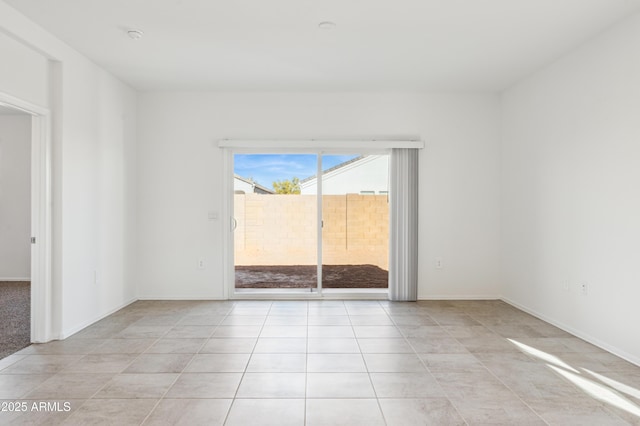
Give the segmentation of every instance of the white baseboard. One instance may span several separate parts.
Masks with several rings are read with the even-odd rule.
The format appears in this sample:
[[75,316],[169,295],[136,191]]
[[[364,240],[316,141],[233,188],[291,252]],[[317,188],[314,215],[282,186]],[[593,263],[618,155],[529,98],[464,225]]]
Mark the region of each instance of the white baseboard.
[[417,300],[478,300],[501,300],[501,297],[496,295],[429,295],[427,296],[419,296]]
[[[423,297],[418,297],[418,300],[502,300],[501,296],[495,295],[431,295]],[[165,296],[158,296],[147,295],[136,298],[139,300],[215,300],[235,300],[224,297],[206,296],[173,296],[169,297]],[[258,294],[249,294],[245,295],[241,294],[235,294],[240,298],[254,297]],[[281,296],[277,294],[271,294],[266,296],[277,300]],[[331,295],[333,297],[339,298],[346,295],[336,293]],[[350,300],[358,297],[358,294],[348,294]],[[385,294],[383,300],[387,300]],[[380,299],[374,296],[373,299]]]
[[173,300],[196,301],[205,301],[210,300],[214,301],[221,300],[230,300],[224,297],[206,296],[173,296],[169,297],[165,296],[146,296],[139,296],[136,300],[154,301],[153,300]]
[[563,323],[520,304],[505,297],[502,297],[501,300],[529,314],[534,316],[559,328],[594,345],[619,357],[635,365],[640,366],[640,358],[634,355],[628,353],[618,348],[600,340],[582,331],[578,330]]
[[107,312],[93,319],[79,325],[63,331],[59,334],[57,339],[54,338],[54,340],[63,340],[67,338],[89,326],[105,318],[123,308],[137,301],[137,298],[133,298],[119,306],[110,310]]
[[29,281],[32,279],[29,277],[7,277],[9,278],[4,277],[0,277],[0,282],[4,281],[8,282],[23,281]]

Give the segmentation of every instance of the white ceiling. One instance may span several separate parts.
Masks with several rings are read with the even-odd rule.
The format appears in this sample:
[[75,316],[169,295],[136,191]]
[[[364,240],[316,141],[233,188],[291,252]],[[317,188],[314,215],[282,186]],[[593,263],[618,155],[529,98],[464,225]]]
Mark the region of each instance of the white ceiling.
[[[501,90],[639,9],[639,0],[199,0],[3,0],[61,39],[139,90],[394,90]],[[140,28],[146,35],[140,40],[130,40],[125,33],[126,28]],[[320,30],[317,24],[322,21],[334,21],[338,26],[332,30]]]

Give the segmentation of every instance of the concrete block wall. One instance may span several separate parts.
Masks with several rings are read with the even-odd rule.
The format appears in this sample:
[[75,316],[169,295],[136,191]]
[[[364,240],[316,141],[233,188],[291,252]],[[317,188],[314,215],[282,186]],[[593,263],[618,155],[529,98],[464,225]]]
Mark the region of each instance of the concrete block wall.
[[[236,265],[316,265],[317,253],[317,200],[315,195],[278,195],[236,194],[234,207],[237,224],[234,236]],[[349,194],[323,196],[323,264],[333,265],[356,264],[374,264],[386,270],[388,266],[388,224],[389,220],[388,199],[387,195],[370,195]]]

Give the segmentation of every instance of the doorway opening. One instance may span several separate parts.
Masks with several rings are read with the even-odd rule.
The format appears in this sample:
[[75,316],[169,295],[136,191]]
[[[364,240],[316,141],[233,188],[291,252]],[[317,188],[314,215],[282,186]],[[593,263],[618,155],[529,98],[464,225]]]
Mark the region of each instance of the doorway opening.
[[360,153],[274,153],[232,153],[233,171],[233,240],[234,294],[279,293],[318,296],[328,292],[386,292],[388,287],[389,207],[389,157],[387,153],[366,154]]
[[32,116],[22,111],[4,106],[0,106],[0,236],[0,310],[0,359],[16,352],[31,343],[31,197],[31,164]]
[[[26,304],[25,299],[29,299],[27,312],[22,311],[25,318],[29,318],[31,324],[15,319],[13,323],[20,326],[22,335],[29,335],[27,343],[43,343],[54,339],[53,333],[51,276],[52,238],[51,167],[51,120],[49,110],[0,91],[0,110],[7,116],[19,115],[29,133],[23,132],[23,141],[20,164],[14,164],[29,178],[25,188],[22,183],[20,203],[24,204],[24,196],[29,200],[29,208],[21,213],[20,231],[15,229],[15,243],[10,243],[8,251],[21,266],[19,271],[0,271],[0,281],[19,282],[29,281],[28,297],[24,297],[24,291],[20,293],[21,304]],[[16,189],[17,177],[0,178],[0,204],[6,218],[6,207],[12,202],[18,203],[18,197],[9,201],[9,194]],[[6,153],[9,140],[0,137],[3,141],[0,156],[9,161],[16,161]],[[0,127],[3,131],[14,127],[6,124]],[[0,167],[0,170],[7,171],[11,168]],[[3,228],[2,233],[4,241],[5,232]],[[18,226],[14,223],[10,226]]]

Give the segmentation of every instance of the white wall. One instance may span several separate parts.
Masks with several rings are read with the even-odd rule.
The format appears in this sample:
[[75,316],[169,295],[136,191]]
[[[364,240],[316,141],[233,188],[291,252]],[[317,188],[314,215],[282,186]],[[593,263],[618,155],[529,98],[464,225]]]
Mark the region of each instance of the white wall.
[[0,32],[0,53],[2,66],[0,66],[0,91],[37,105],[46,106],[49,102],[48,79],[48,59],[32,49],[25,48],[25,45]]
[[0,115],[0,281],[7,280],[30,280],[30,260],[31,212],[30,205],[31,187],[31,117],[27,115]]
[[[640,342],[636,329],[640,321],[640,195],[640,17],[636,16],[508,91],[504,95],[504,132],[502,152],[503,223],[502,268],[503,293],[508,300],[640,364]],[[588,294],[581,294],[581,283],[588,283]]]
[[135,293],[131,272],[135,263],[135,234],[136,92],[36,25],[0,0],[0,38],[7,34],[11,40],[0,41],[0,77],[9,76],[7,81],[0,80],[0,90],[50,109],[53,117],[53,289],[54,307],[53,312],[54,336],[67,336],[133,300]]
[[62,329],[66,334],[77,330],[103,315],[135,299],[135,287],[129,272],[135,263],[134,240],[135,236],[136,96],[134,92],[108,74],[79,57],[77,61],[69,61],[64,71],[63,130],[61,183],[61,210],[62,247],[63,297],[62,304],[64,311]]
[[[346,94],[328,93],[150,93],[139,95],[138,207],[138,293],[141,298],[223,298],[223,228],[228,222],[222,218],[216,222],[208,221],[207,211],[222,211],[223,157],[215,142],[222,138],[315,137],[319,138],[403,135],[420,135],[428,147],[421,152],[420,199],[420,246],[419,297],[497,297],[499,261],[499,101],[494,95],[460,95],[444,96],[359,93]],[[433,260],[437,255],[444,258],[444,268],[436,271]],[[197,258],[205,259],[205,270],[197,270]]]

